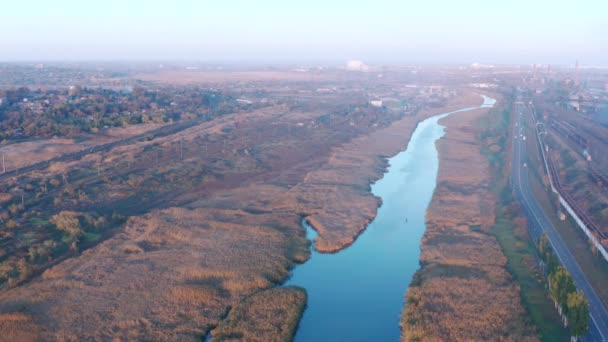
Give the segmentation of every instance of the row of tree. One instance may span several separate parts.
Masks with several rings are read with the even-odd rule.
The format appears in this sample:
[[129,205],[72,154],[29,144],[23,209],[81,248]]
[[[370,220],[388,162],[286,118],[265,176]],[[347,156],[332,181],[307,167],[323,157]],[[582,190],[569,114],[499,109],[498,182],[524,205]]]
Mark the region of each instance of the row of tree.
[[105,127],[118,127],[149,122],[162,123],[173,122],[207,114],[227,106],[229,112],[234,110],[230,105],[229,98],[216,91],[195,87],[164,87],[155,89],[136,88],[129,92],[95,88],[81,88],[75,93],[71,90],[62,89],[46,90],[31,90],[27,88],[0,90],[0,140],[21,137],[45,137],[60,136],[73,137],[83,132],[94,132]]
[[588,329],[590,316],[589,311],[588,302],[582,291],[577,291],[572,278],[567,269],[560,264],[548,240],[547,236],[544,233],[539,240],[538,247],[540,255],[547,267],[549,295],[554,302],[557,310],[562,318],[564,326],[569,326],[574,340],[586,333]]

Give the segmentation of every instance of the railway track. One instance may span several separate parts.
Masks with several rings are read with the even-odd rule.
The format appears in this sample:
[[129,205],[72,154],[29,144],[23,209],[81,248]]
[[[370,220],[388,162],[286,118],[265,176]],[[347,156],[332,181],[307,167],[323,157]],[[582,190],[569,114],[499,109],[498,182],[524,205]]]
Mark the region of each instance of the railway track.
[[[604,233],[590,218],[577,204],[575,200],[568,194],[561,184],[557,169],[549,152],[545,156],[551,180],[555,188],[565,201],[569,204],[572,209],[588,228],[594,232],[603,240],[608,238],[608,234]],[[574,131],[575,127],[564,121],[551,120],[551,127],[568,138],[580,147],[587,148],[587,140]],[[600,173],[589,163],[587,163],[589,175],[605,189],[608,187],[608,179]],[[533,107],[530,107],[534,122],[536,122],[536,113]],[[545,146],[539,146],[542,150]]]
[[562,135],[573,141],[577,146],[583,149],[588,149],[589,144],[587,139],[582,136],[576,132],[574,126],[562,120],[558,120],[552,119],[550,126],[556,131]]
[[576,201],[570,197],[563,187],[559,179],[558,172],[549,153],[546,156],[547,162],[551,176],[552,181],[555,188],[558,192],[570,206],[587,227],[597,234],[602,240],[606,239],[608,235],[602,231],[576,203]]
[[[552,120],[551,125],[554,131],[565,137],[570,141],[575,144],[574,149],[581,148],[584,150],[589,150],[589,143],[587,139],[583,137],[579,134],[574,131],[577,128],[566,122],[562,121]],[[608,177],[603,174],[596,169],[592,162],[587,162],[587,169],[589,178],[603,189],[608,191]],[[581,154],[584,158],[586,157],[582,152]]]
[[115,147],[131,144],[135,142],[162,137],[174,134],[186,129],[202,123],[208,120],[208,116],[202,116],[194,119],[165,126],[131,137],[81,150],[76,152],[68,153],[62,155],[54,158],[4,172],[0,174],[0,181],[16,176],[22,175],[30,172],[47,168],[54,162],[62,162],[78,160],[84,156],[90,154],[109,150]]

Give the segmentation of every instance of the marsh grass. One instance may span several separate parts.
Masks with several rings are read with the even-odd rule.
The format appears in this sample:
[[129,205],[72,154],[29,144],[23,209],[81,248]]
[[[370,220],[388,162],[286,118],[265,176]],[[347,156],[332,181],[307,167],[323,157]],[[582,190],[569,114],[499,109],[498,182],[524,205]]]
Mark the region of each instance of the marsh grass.
[[291,341],[296,331],[297,326],[306,304],[306,291],[298,287],[285,287],[281,288],[274,288],[256,293],[244,300],[232,309],[227,318],[220,323],[211,333],[211,342],[230,341],[277,342],[284,342]]

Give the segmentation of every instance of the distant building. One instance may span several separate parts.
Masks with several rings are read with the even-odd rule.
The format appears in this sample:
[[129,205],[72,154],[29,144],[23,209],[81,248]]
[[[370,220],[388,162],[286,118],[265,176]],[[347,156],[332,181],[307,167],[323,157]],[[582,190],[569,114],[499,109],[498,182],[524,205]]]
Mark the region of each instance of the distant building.
[[400,99],[387,97],[380,100],[381,104],[382,102],[382,107],[388,109],[392,111],[404,111],[408,108],[407,107]]
[[68,94],[70,96],[77,96],[81,93],[82,89],[80,86],[73,86],[73,85],[69,87]]
[[383,105],[383,101],[379,100],[373,100],[369,102],[370,104],[371,105],[375,107],[382,107]]
[[474,83],[469,85],[474,88],[486,89],[490,89],[497,88],[498,86],[497,84],[491,83]]
[[494,67],[494,65],[481,64],[476,62],[474,63],[472,63],[471,66],[472,69],[493,69]]
[[249,100],[243,99],[237,99],[237,102],[243,104],[249,105],[253,104],[253,102]]
[[352,60],[347,62],[346,69],[350,71],[359,71],[364,72],[369,71],[369,66],[359,60]]

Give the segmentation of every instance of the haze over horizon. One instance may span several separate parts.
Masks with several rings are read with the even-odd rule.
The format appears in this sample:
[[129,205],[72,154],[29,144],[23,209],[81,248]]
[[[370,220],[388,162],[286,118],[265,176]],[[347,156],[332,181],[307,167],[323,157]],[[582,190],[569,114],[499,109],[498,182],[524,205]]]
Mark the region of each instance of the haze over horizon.
[[5,33],[0,38],[0,61],[127,60],[169,60],[285,62],[321,62],[360,59],[372,63],[397,63],[420,62],[443,63],[529,63],[574,64],[577,59],[583,65],[608,65],[608,23],[604,18],[608,5],[605,1],[589,0],[578,2],[516,0],[498,4],[475,0],[454,2],[432,1],[407,4],[397,0],[363,1],[335,1],[330,4],[319,0],[310,0],[296,7],[292,2],[269,0],[252,2],[235,0],[210,3],[184,0],[172,1],[170,6],[138,0],[129,2],[114,0],[85,2],[73,0],[43,1],[26,0],[4,4],[0,16],[0,29]]

